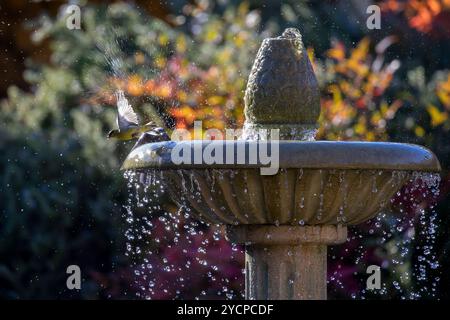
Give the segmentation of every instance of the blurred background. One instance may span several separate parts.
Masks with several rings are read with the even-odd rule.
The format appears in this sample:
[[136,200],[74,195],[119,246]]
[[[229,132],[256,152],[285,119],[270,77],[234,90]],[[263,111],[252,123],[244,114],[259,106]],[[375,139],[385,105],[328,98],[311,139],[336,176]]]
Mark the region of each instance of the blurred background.
[[[299,27],[320,84],[322,109],[318,139],[410,142],[427,146],[439,157],[443,168],[440,192],[435,205],[433,241],[430,255],[437,264],[426,264],[426,277],[416,264],[423,259],[422,222],[413,202],[421,202],[424,209],[434,205],[428,196],[398,194],[392,202],[392,213],[380,215],[375,221],[353,228],[349,243],[331,249],[329,255],[329,298],[431,299],[450,298],[450,236],[449,232],[450,190],[450,0],[397,0],[367,1],[363,0],[289,1],[176,0],[172,1],[70,1],[81,8],[81,30],[66,27],[66,1],[46,1],[4,0],[0,7],[0,298],[104,299],[243,298],[243,254],[240,248],[230,245],[213,230],[199,225],[194,232],[180,228],[178,242],[173,242],[173,230],[166,230],[157,212],[146,220],[153,226],[152,236],[141,243],[142,252],[130,254],[126,206],[130,202],[127,182],[118,168],[132,145],[105,139],[107,132],[115,126],[115,90],[122,87],[135,109],[168,128],[191,128],[194,120],[203,120],[204,128],[241,127],[243,120],[243,92],[255,54],[263,38],[278,35],[286,27]],[[383,294],[365,292],[366,267],[372,263],[382,266]],[[80,265],[83,277],[82,290],[66,289],[66,267],[72,264]],[[377,4],[381,13],[381,29],[368,30],[366,7]],[[150,276],[135,273],[138,263],[151,264]],[[166,211],[174,207],[166,200]],[[388,227],[372,228],[377,223]],[[396,232],[385,232],[393,226]]]

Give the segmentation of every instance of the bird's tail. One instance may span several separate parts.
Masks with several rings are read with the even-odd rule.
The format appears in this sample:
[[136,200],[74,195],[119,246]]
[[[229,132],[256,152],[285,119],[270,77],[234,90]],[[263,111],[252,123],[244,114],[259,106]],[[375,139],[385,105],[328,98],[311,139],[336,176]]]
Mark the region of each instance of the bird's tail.
[[107,137],[108,139],[112,138],[116,135],[117,131],[118,130],[112,130],[108,132]]

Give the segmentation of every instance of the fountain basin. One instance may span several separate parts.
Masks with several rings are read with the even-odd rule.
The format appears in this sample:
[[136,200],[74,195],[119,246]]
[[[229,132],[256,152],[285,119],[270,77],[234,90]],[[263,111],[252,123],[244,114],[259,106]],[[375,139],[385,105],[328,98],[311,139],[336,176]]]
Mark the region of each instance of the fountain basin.
[[[420,146],[409,144],[374,142],[279,141],[278,173],[274,175],[261,175],[260,169],[268,166],[258,157],[255,162],[249,155],[255,147],[256,141],[195,141],[170,141],[146,144],[138,147],[129,154],[123,165],[124,170],[142,170],[146,174],[153,169],[161,172],[167,190],[178,205],[189,207],[191,212],[200,219],[213,224],[244,225],[254,224],[289,225],[355,225],[372,218],[388,204],[391,197],[417,172],[440,172],[439,162],[432,152]],[[222,153],[215,163],[195,162],[195,152],[202,152],[211,147],[222,149]],[[183,163],[173,163],[172,150],[177,147],[188,151],[190,161]],[[241,163],[237,163],[237,149],[244,153]],[[226,163],[229,158],[235,159],[234,163]]]

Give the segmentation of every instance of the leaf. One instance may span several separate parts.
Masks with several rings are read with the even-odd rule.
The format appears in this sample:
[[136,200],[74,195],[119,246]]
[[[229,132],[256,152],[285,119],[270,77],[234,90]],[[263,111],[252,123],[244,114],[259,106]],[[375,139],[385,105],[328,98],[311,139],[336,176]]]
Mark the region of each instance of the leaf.
[[441,112],[437,107],[433,105],[429,105],[428,107],[427,105],[427,110],[431,118],[431,123],[433,127],[439,126],[440,125],[445,122],[448,118],[448,114],[444,111],[445,112]]
[[344,59],[346,54],[345,47],[341,42],[337,42],[333,47],[326,52],[326,55],[329,57],[337,60],[340,61]]

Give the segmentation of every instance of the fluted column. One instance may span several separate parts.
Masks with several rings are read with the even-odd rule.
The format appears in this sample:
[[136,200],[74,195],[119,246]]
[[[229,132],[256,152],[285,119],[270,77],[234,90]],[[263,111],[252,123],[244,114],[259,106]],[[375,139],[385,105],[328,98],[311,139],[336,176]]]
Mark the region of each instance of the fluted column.
[[347,235],[347,227],[337,226],[269,226],[243,225],[227,227],[227,235],[230,240],[238,243],[245,244],[246,255],[245,259],[246,279],[246,299],[269,299],[273,300],[284,299],[311,300],[323,300],[327,298],[326,284],[327,268],[327,245],[345,242]]

